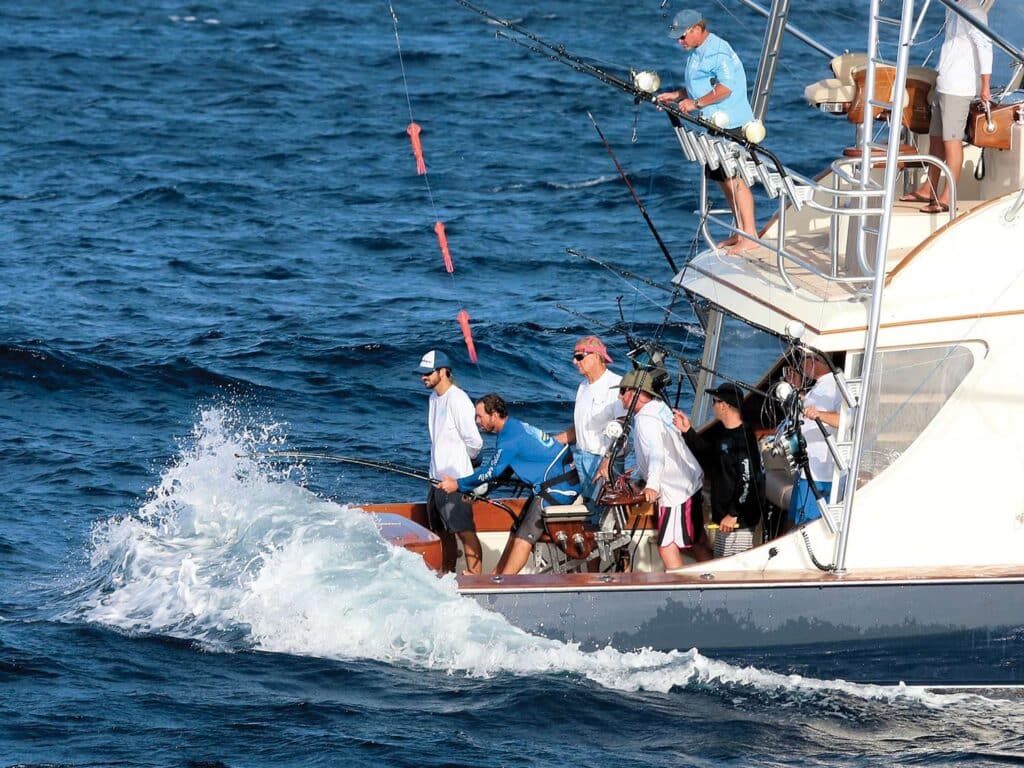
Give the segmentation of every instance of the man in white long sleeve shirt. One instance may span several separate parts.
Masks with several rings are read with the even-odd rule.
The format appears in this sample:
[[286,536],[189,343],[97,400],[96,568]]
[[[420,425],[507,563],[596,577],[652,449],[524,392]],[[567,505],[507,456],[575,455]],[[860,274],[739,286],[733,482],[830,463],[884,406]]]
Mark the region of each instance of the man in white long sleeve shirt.
[[[963,142],[966,138],[965,130],[971,101],[978,97],[987,102],[991,100],[990,81],[992,69],[992,42],[967,21],[951,10],[946,9],[945,36],[940,55],[937,82],[933,92],[929,153],[945,161],[951,170],[953,184],[957,183],[963,163]],[[905,202],[928,202],[922,211],[928,213],[941,213],[949,210],[950,192],[947,185],[939,194],[939,168],[930,165],[927,178],[918,190],[900,198]],[[987,24],[987,10],[990,0],[957,0],[957,4],[978,20]]]
[[[432,390],[429,398],[428,425],[431,441],[430,477],[438,479],[446,475],[460,477],[473,473],[472,461],[480,452],[483,442],[475,422],[475,409],[468,395],[453,382],[451,361],[445,353],[433,350],[424,355],[416,371],[420,375],[425,387]],[[431,528],[442,540],[443,571],[454,572],[458,554],[455,535],[461,540],[468,573],[479,574],[482,569],[480,541],[476,533],[471,504],[459,493],[449,493],[432,485],[427,498],[427,516]]]
[[633,370],[624,375],[619,386],[620,399],[626,408],[636,399],[632,433],[638,471],[645,481],[644,496],[655,505],[659,553],[667,572],[684,566],[682,554],[685,549],[698,561],[712,559],[704,527],[701,495],[703,471],[674,424],[672,410],[659,396],[654,384],[656,378],[652,372]]

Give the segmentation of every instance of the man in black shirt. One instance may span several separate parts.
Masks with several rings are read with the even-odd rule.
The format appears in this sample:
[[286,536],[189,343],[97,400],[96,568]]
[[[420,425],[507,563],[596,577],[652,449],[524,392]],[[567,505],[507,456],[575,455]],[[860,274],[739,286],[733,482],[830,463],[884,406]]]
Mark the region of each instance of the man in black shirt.
[[702,466],[710,487],[712,521],[719,526],[715,541],[715,557],[722,557],[750,549],[753,545],[753,534],[762,517],[764,501],[763,470],[760,453],[753,432],[742,420],[743,389],[734,384],[725,382],[716,389],[708,390],[713,399],[713,411],[717,421],[701,434],[696,432],[687,416],[678,410],[674,412],[674,422]]

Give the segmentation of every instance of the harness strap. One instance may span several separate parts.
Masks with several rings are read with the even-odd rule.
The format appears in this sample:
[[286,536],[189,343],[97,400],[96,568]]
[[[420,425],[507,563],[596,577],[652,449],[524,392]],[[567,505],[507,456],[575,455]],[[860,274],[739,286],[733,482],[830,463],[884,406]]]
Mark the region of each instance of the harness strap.
[[557,476],[548,479],[541,483],[538,493],[544,500],[550,504],[556,504],[561,501],[548,492],[548,489],[564,481],[568,481],[573,484],[579,484],[580,480],[579,473],[573,465],[569,464],[570,469]]

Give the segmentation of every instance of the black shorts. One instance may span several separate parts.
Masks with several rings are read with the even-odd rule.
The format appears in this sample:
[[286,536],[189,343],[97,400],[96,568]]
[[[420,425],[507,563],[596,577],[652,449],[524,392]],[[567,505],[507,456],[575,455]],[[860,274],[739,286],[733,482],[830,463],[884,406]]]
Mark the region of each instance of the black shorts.
[[731,176],[727,175],[723,167],[720,164],[719,167],[713,170],[706,166],[705,167],[705,176],[709,179],[718,182],[724,182],[732,178],[735,178],[735,175]]
[[426,504],[427,510],[427,517],[430,529],[436,532],[449,532],[454,533],[466,531],[475,531],[475,525],[472,510],[472,505],[464,499],[463,495],[459,492],[448,493],[439,488],[431,487]]
[[543,516],[543,500],[539,495],[533,497],[528,506],[523,509],[518,522],[511,531],[511,535],[515,538],[525,540],[534,545],[545,531]]

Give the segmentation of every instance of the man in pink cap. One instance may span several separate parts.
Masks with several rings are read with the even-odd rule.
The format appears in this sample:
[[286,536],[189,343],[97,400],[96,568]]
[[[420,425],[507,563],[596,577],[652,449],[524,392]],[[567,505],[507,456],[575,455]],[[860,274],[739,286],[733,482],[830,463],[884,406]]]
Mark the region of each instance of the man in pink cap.
[[574,461],[580,477],[581,494],[586,501],[594,500],[598,478],[607,478],[607,468],[602,463],[612,440],[603,432],[610,421],[625,415],[625,410],[617,395],[617,388],[622,377],[607,368],[607,364],[612,362],[604,343],[596,336],[585,336],[576,342],[572,357],[577,370],[584,379],[577,389],[574,413],[574,423],[564,431],[553,436],[555,440],[573,446]]

